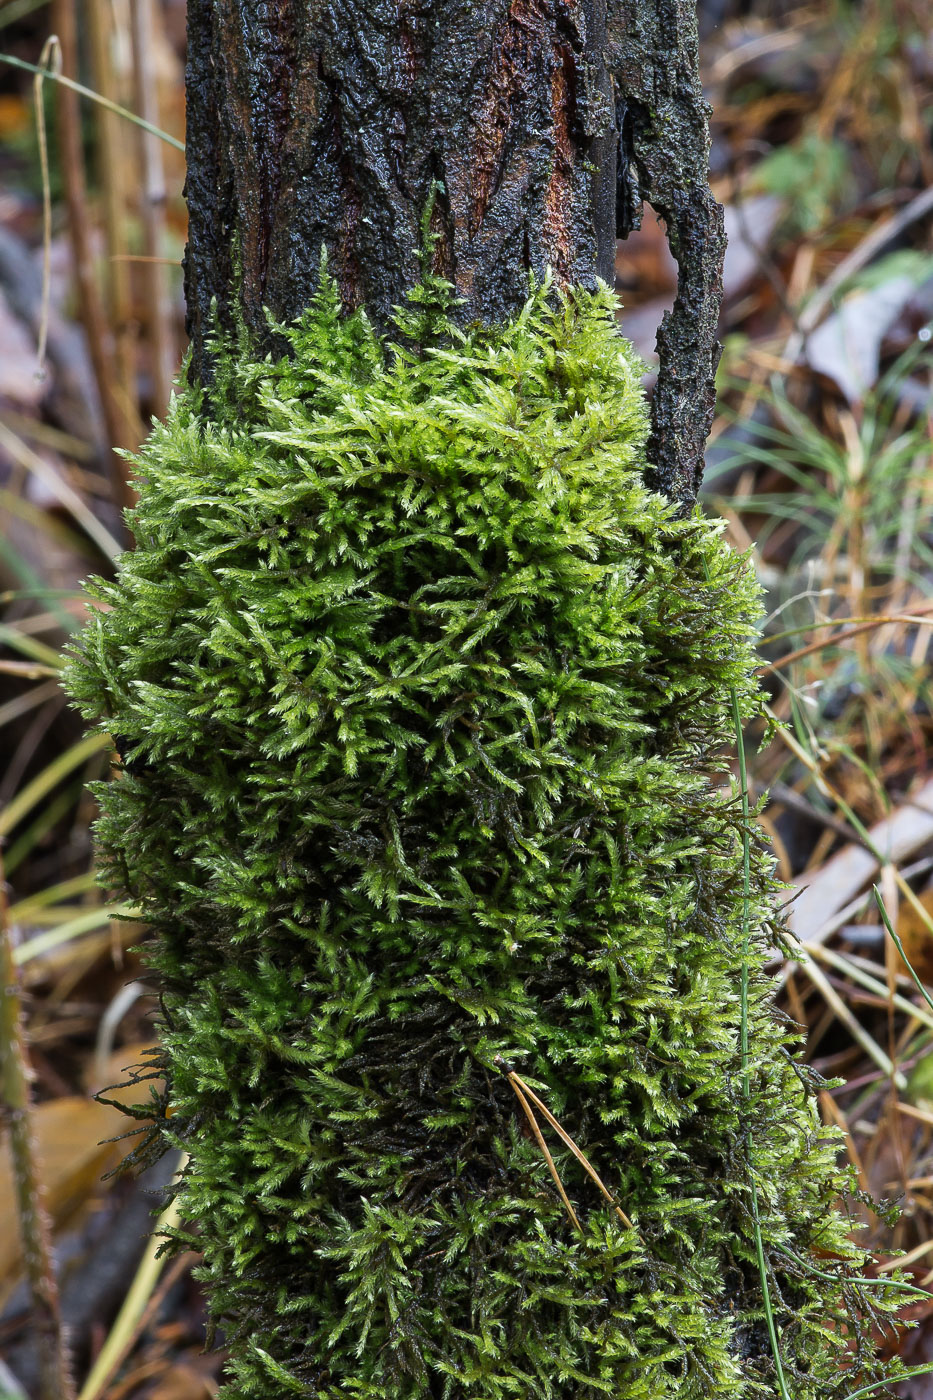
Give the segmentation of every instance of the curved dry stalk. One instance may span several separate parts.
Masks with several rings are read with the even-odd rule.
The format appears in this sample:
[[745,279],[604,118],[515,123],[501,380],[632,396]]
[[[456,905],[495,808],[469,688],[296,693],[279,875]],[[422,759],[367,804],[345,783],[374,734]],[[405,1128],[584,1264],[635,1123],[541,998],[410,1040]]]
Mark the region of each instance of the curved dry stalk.
[[[43,95],[43,77],[37,74],[34,79],[34,101],[42,186],[43,226],[43,251],[41,313],[37,355],[39,376],[44,376],[51,293],[51,232],[52,215],[47,136]],[[61,50],[57,36],[53,34],[47,38],[40,55],[39,68],[58,74],[61,69]]]
[[890,615],[879,615],[839,632],[835,636],[808,644],[772,662],[763,663],[756,669],[760,676],[783,668],[810,655],[877,629],[888,624],[901,624],[919,626],[933,626],[933,620],[923,614],[933,611],[933,601],[918,604],[909,611]]

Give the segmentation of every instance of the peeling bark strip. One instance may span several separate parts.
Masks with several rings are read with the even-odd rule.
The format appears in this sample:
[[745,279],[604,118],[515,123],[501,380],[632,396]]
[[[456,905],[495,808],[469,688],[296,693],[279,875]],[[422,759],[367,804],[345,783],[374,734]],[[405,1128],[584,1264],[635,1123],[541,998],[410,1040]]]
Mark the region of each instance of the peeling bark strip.
[[714,377],[721,350],[716,333],[722,294],[722,268],[725,240],[722,209],[713,199],[708,183],[709,109],[702,95],[698,69],[696,9],[691,0],[610,0],[608,62],[614,78],[619,139],[617,216],[618,235],[623,238],[640,225],[643,201],[648,202],[666,224],[668,240],[679,269],[677,296],[672,313],[666,313],[658,334],[659,372],[652,402],[652,433],[648,446],[648,458],[654,463],[657,488],[676,499],[692,502],[702,479],[704,447],[711,426],[715,401]]
[[525,301],[529,269],[540,279],[549,265],[562,281],[592,287],[597,276],[612,280],[618,206],[623,235],[637,225],[643,198],[664,216],[681,271],[679,300],[659,337],[660,363],[652,451],[660,487],[687,500],[695,494],[711,412],[721,227],[706,184],[707,130],[696,65],[696,25],[691,0],[611,0],[608,15],[605,0],[189,0],[187,195],[190,219],[185,282],[195,377],[208,382],[212,303],[227,328],[241,319],[261,347],[272,343],[263,308],[282,321],[300,314],[315,290],[322,244],[347,305],[363,305],[380,328],[417,278],[419,222],[434,181],[443,187],[434,211],[437,265],[457,286],[464,320],[504,321]]

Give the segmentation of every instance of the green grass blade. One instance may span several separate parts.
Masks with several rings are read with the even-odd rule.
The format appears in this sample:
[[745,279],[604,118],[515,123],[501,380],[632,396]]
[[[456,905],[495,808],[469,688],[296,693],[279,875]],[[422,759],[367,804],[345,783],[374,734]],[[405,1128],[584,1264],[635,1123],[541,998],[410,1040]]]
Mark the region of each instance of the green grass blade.
[[184,153],[184,143],[134,113],[87,87],[65,76],[7,53],[0,53],[0,61],[23,70],[59,83],[145,130],[180,151]]

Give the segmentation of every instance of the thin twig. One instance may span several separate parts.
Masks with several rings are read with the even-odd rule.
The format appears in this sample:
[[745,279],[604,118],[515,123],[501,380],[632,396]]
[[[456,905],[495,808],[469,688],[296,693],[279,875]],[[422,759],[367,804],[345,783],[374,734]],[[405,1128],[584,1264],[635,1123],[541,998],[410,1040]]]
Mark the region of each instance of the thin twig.
[[810,655],[874,630],[886,624],[898,623],[917,626],[933,626],[933,619],[923,615],[933,610],[933,600],[927,603],[918,605],[912,612],[893,615],[880,615],[859,625],[848,628],[827,639],[814,642],[798,649],[772,662],[763,663],[756,669],[759,676],[785,667]]

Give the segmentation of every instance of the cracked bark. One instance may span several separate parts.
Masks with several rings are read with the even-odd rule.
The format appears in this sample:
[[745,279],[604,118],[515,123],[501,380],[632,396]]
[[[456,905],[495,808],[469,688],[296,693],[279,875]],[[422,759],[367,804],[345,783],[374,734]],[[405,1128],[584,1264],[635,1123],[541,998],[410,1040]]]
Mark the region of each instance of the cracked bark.
[[212,304],[222,327],[244,322],[260,352],[274,344],[265,309],[280,321],[299,315],[316,288],[322,245],[347,305],[362,306],[381,328],[416,277],[420,218],[434,182],[442,186],[434,210],[437,265],[456,285],[463,321],[502,322],[525,301],[529,271],[541,278],[549,265],[562,283],[593,286],[597,277],[612,281],[615,240],[638,226],[644,201],[663,217],[680,273],[677,303],[659,333],[660,363],[649,452],[657,486],[685,503],[696,495],[712,410],[723,236],[721,214],[707,187],[708,121],[697,72],[695,7],[690,0],[546,0],[545,0],[189,0],[187,186],[190,224],[185,266],[193,376],[209,384]]

